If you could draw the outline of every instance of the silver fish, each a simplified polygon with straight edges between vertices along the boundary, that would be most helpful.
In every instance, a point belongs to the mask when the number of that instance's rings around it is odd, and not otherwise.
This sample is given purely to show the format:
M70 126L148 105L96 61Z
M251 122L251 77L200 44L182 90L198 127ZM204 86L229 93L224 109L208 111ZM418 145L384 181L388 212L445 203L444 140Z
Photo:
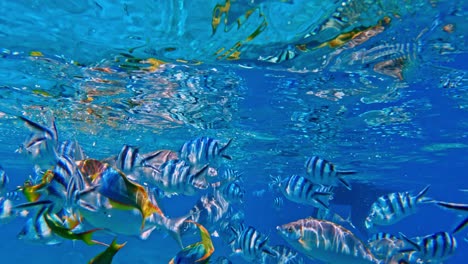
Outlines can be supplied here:
M434 200L424 197L430 186L426 186L421 192L416 195L413 195L408 192L402 192L392 193L379 197L371 206L370 212L365 221L365 225L368 230L375 225L391 225L415 213L417 210L419 204L432 202Z
M297 250L301 252L311 259L317 259L326 263L343 264L379 263L379 262L361 240L355 236L352 232L333 222L311 218L302 219L276 227L281 237Z

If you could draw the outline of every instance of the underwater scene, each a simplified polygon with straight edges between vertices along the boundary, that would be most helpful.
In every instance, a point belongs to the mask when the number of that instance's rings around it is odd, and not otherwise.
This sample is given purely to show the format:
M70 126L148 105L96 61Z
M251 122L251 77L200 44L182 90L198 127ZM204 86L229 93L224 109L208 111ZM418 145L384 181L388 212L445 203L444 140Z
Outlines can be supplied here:
M468 1L459 0L133 0L85 0L71 1L5 0L0 2L0 228L0 263L70 264L91 263L207 263L320 264L377 263L381 264L428 263L467 263L468 255Z

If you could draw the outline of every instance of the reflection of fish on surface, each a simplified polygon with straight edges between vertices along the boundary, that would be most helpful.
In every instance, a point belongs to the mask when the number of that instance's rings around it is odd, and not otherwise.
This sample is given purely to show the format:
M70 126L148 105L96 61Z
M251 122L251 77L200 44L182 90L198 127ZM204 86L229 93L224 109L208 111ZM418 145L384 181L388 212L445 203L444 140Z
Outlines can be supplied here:
M286 224L277 227L279 234L293 247L307 256L312 259L317 259L327 263L380 263L360 239L355 236L352 232L333 222L311 218L302 219Z

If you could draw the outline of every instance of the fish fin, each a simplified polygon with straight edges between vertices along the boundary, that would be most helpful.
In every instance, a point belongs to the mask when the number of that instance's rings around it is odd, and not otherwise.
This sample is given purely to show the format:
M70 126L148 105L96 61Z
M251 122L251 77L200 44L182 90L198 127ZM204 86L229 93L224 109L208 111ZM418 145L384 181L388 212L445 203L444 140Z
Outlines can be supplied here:
M233 139L231 138L224 146L219 149L219 153L220 153L224 152L231 143ZM223 155L223 157L227 156L228 155Z
M344 179L342 178L338 178L341 183L349 190L352 190L352 188L350 184Z
M468 217L466 218L451 232L455 234L456 233L460 231L466 227L467 224L468 226Z
M313 200L323 206L323 208L328 209L329 209L329 206L319 199L315 198Z
M87 231L76 234L85 244L90 245L94 245L98 244L106 246L110 246L106 244L98 241L92 240L92 236L94 232L101 230L103 230L99 228L95 228Z
M345 171L339 170L335 172L337 173L336 174L340 176L349 175L357 174L359 172L355 171L351 171L353 170Z
M422 201L421 200L423 197L427 192L430 186L431 185L427 185L424 189L420 191L416 197L417 202L418 201Z
M204 172L207 172L205 171L209 168L209 164L204 165L199 171L197 171L193 176L193 178L196 179L201 176L203 176Z
M417 251L421 251L421 249L420 245L419 245L415 242L406 236L401 232L399 232L399 234L402 238L404 240L413 246L416 250ZM414 249L411 251L415 251Z
M19 118L26 123L27 126L32 129L35 130L46 133L50 138L50 139L57 140L57 132L54 120L52 118L52 129L50 129L46 127L28 119L22 116L17 117Z
M168 218L164 216L161 216L163 220L163 224L170 236L172 236L176 241L178 245L182 248L184 248L181 237L181 229L182 225L187 219L189 217L193 214L191 213L188 214L178 218L172 219Z
M276 257L280 254L279 253L268 246L266 246L262 248L262 252L263 252L269 255Z
M452 209L464 211L468 211L468 204L462 204L452 203L440 201L433 201L438 205L447 208Z
M232 160L232 157L229 155L222 154L221 157L226 158L224 159Z
M19 204L13 207L15 209L19 209L32 207L42 205L48 205L52 204L52 201L48 200L43 200L41 201L30 202L28 203Z

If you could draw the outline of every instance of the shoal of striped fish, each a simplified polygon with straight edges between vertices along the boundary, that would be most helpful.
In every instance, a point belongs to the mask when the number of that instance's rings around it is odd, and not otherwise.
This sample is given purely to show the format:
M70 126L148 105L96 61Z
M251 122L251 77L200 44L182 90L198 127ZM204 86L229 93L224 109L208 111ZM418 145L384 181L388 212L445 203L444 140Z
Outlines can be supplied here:
M315 207L324 209L328 209L329 205L329 201L332 199L333 191L332 193L333 187L321 185L322 184L315 184L304 177L296 175L291 176L286 178L279 183L280 190L287 199L297 203L311 205Z
M447 232L438 232L433 234L422 237L418 237L414 239L410 239L400 232L400 236L411 246L409 248L401 250L401 252L417 252L420 258L422 258L424 262L442 262L455 253L457 246L457 241L455 237L451 234Z
M373 255L363 242L350 231L335 223L329 221L312 218L306 218L282 225L277 227L277 231L284 240L288 242L291 246L311 259L315 260L319 260L326 263L342 264L381 263Z
M400 192L392 193L379 197L371 206L370 212L365 221L365 225L367 229L371 229L376 225L391 225L415 213L421 203L429 203L434 201L423 196L428 192L429 186L427 186L416 195L414 195L408 192Z
M347 189L351 190L351 185L343 177L346 175L350 175L358 172L349 170L348 171L342 170L337 170L334 164L327 160L321 158L317 156L312 156L307 159L305 163L306 173L306 178L312 182L317 184L321 184L331 186L337 186L339 182L344 185Z

